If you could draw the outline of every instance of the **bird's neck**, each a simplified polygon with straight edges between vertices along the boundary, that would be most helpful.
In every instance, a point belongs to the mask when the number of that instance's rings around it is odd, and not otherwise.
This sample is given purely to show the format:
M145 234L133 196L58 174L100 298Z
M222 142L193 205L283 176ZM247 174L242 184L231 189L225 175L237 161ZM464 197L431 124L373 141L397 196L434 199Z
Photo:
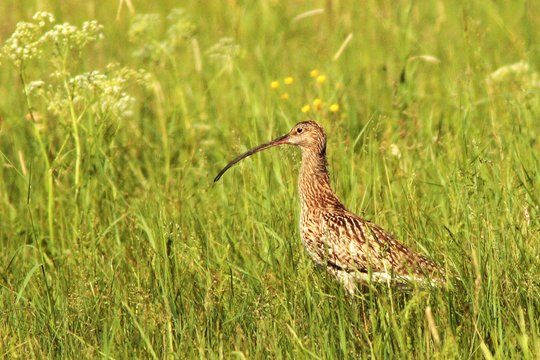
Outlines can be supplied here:
M299 177L299 192L302 208L314 208L318 207L331 208L343 208L343 206L337 197L331 189L325 149L321 151L316 151L308 149L303 149L302 154L302 162Z

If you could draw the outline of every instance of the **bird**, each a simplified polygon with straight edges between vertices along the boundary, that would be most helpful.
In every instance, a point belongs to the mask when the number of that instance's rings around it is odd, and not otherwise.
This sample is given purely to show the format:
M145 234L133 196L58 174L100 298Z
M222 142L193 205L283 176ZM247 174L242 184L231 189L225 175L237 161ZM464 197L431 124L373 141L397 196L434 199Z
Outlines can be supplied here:
M288 133L273 140L255 147L231 160L215 177L214 183L218 181L229 168L249 156L272 147L283 145L292 145L301 148L302 157L298 180L298 189L300 201L300 220L299 224L301 239L307 252L316 265L323 268L340 282L349 294L354 294L361 283L374 283L401 284L408 283L437 284L445 281L445 270L428 258L414 251L397 240L393 235L374 223L363 218L346 209L331 187L326 152L327 139L323 126L312 120L298 122Z

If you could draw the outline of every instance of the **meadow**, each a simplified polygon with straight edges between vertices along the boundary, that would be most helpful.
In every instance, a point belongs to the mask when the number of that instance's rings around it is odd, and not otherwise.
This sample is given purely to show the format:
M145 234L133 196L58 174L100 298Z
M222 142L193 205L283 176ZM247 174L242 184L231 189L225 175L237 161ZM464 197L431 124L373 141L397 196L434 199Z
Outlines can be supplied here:
M391 358L531 359L540 358L540 1L280 1L103 1L3 0L0 9L0 358L258 358L328 359ZM296 148L274 148L242 162L215 184L212 179L225 164L242 151L286 133L298 120L317 119L326 128L332 185L348 209L383 226L404 243L435 260L455 276L446 286L404 289L367 284L351 299L332 278L314 266L303 248L298 230L299 204L296 186L300 155Z

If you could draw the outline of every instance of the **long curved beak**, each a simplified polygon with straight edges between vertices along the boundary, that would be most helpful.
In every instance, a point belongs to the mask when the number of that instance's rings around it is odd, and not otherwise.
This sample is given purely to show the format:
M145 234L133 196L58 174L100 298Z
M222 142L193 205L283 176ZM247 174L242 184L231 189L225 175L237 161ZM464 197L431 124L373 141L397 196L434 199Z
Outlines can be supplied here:
M267 143L258 146L240 155L228 163L217 175L214 180L216 183L228 169L245 158L250 156L258 152L262 151L271 147L285 144L289 144L289 136L290 135L286 134L271 141Z

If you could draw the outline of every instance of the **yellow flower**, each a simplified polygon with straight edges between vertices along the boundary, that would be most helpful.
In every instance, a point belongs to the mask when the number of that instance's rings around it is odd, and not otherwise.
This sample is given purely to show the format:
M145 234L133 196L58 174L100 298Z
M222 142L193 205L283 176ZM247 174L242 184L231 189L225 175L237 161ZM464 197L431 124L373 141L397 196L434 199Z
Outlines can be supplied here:
M320 84L321 84L325 82L326 82L326 76L324 75L319 75L318 77L317 75L316 82Z
M314 69L310 71L310 76L314 78L318 76L319 75L319 71L316 69Z
M310 111L311 107L310 109L310 105L306 105L308 104L304 105L301 109L302 113L306 113Z
M330 112L335 113L337 113L340 109L339 104L335 103L331 105L329 109L330 109Z
M280 96L281 99L283 100L287 100L289 99L289 95L286 91L284 94L283 92Z
M293 84L294 80L294 78L290 76L288 78L287 76L284 80L284 82L286 85L290 85Z
M270 87L273 89L277 89L279 86L279 81L273 81L270 83Z
M320 110L322 107L323 102L322 101L320 98L316 98L313 102L313 105L315 109Z

